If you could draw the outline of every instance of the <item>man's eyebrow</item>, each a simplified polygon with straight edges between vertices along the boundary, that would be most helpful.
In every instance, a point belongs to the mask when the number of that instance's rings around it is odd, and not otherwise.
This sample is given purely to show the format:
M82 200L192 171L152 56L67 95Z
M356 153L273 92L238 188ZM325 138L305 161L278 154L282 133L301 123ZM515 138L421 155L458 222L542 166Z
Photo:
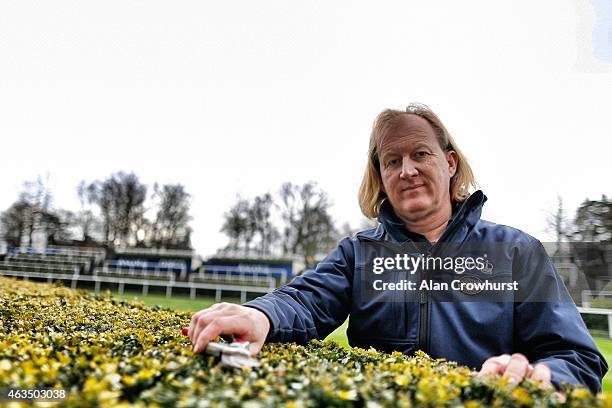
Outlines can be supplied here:
M384 150L379 153L380 158L382 158L394 155L400 155L397 150L392 148L393 149L390 149Z
M418 141L408 145L404 144L397 146L388 147L388 148L380 151L380 156L392 154L400 154L400 152L406 151L413 150L424 147L431 149L432 148L431 144L426 141Z

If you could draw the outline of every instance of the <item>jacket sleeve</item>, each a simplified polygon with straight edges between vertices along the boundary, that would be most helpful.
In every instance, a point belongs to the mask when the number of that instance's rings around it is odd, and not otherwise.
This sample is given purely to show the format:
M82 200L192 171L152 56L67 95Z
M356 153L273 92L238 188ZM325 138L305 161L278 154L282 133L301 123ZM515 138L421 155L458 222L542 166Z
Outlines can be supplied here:
M532 364L545 363L551 369L553 385L558 389L563 382L586 385L594 394L601 390L602 379L608 369L608 364L596 346L583 321L574 302L541 243L531 236L530 242L518 250L517 257L518 261L514 266L515 281L518 274L520 300L515 305L514 321L515 349L525 355Z
M322 339L343 323L350 311L353 272L354 266L354 251L353 246L349 238L344 238L332 253L319 263L314 271L309 271L295 278L289 283L272 292L244 304L244 306L255 308L266 314L270 322L270 330L266 342L288 342L293 341L304 345L313 339Z

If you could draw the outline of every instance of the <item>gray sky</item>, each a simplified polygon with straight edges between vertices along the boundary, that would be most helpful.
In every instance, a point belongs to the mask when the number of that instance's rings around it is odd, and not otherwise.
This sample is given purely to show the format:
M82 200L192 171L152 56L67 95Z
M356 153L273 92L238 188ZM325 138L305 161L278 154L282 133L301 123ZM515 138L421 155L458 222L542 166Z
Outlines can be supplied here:
M205 257L227 242L219 232L223 214L240 194L247 197L278 189L281 183L315 181L334 198L333 213L339 224L347 221L356 227L361 221L356 195L365 162L369 133L375 115L385 108L402 108L412 100L427 103L438 113L470 161L488 200L482 218L521 229L543 240L550 238L544 231L547 212L555 210L558 193L572 212L584 198L611 194L612 82L612 7L608 0L577 0L434 2L277 1L257 2L62 1L44 2L0 0L0 211L14 202L23 182L49 173L56 206L78 210L75 187L81 179L93 181L120 170L133 171L146 183L182 182L193 196L193 244Z

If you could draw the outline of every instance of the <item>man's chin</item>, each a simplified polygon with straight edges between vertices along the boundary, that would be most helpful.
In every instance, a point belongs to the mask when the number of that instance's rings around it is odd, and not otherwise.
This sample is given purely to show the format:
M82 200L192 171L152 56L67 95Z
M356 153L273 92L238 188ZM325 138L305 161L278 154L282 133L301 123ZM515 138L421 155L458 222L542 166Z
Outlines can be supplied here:
M422 215L427 213L430 207L424 203L414 203L414 202L409 205L401 207L399 216L404 219L409 221L420 218Z

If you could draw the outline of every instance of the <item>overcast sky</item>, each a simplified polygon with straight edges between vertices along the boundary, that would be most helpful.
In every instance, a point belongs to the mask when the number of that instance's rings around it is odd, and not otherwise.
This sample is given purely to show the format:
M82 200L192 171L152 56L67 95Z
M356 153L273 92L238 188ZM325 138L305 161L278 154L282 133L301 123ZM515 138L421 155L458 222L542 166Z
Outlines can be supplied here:
M15 201L24 181L49 174L56 207L79 209L75 188L80 180L102 179L119 170L135 172L145 183L183 183L192 195L193 243L198 252L206 257L228 241L219 231L223 214L240 194L246 197L277 190L282 182L316 181L334 200L333 214L339 225L347 221L356 227L362 220L356 196L365 163L370 127L377 113L386 108L401 108L413 101L425 102L436 111L470 161L488 200L482 218L521 229L543 240L550 239L545 230L547 213L555 210L558 193L572 213L582 200L612 193L612 119L612 4L608 0L472 1L375 1L232 1L222 2L96 1L0 1L0 211Z

